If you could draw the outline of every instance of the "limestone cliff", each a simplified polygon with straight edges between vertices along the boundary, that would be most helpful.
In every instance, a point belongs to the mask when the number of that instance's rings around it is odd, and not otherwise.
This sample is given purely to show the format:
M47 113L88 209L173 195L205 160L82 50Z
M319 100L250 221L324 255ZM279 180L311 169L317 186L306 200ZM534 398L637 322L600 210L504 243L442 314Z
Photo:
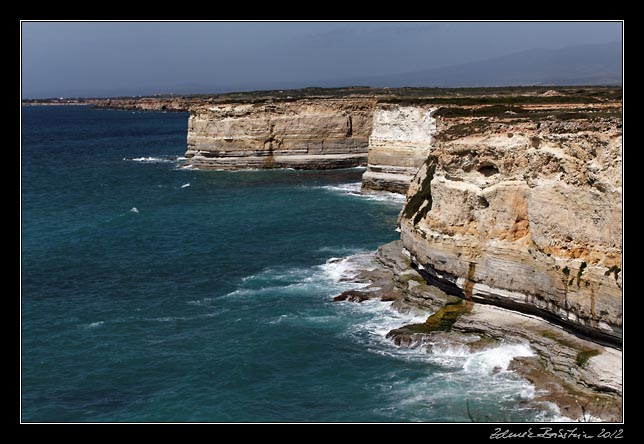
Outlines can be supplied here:
M410 186L407 203L400 220L401 240L426 279L447 292L465 298L536 314L581 332L601 342L622 343L622 160L621 105L586 105L584 112L563 105L556 107L487 107L476 109L443 109L436 113L439 119L438 134L429 156Z
M379 104L373 115L373 129L369 140L368 163L368 169L363 176L363 187L370 190L387 191L405 194L412 179L419 169L430 152L433 136L436 131L436 123L432 115L436 108L387 104Z
M360 166L366 164L368 141L372 126L372 117L375 101L346 99L312 100L307 99L287 102L233 103L192 107L188 125L188 138L187 163L198 168L224 169L273 168L313 168L317 169Z

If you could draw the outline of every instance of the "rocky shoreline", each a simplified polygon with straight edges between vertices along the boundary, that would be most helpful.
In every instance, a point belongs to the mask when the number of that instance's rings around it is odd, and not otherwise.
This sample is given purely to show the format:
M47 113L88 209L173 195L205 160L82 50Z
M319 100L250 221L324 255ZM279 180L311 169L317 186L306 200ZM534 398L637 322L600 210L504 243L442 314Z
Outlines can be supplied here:
M393 302L392 307L401 311L412 311L429 315L424 323L407 325L390 331L387 336L396 346L422 349L431 354L434 347L457 347L476 352L504 344L527 344L534 353L531 357L515 357L507 368L535 385L536 393L530 404L536 408L544 408L550 403L556 405L563 416L575 421L597 420L615 422L622 421L622 350L600 345L578 336L539 317L520 313L492 305L483 304L448 295L440 289L427 283L421 274L413 268L409 256L399 240L379 247L368 268L361 270L353 280L367 285L359 289L349 290L335 297L334 300L359 303L370 298Z
M448 301L465 299L543 318L598 344L622 348L622 106L616 92L580 90L553 97L551 90L537 95L494 97L460 96L407 101L357 96L215 103L192 107L188 124L186 164L199 169L295 168L326 169L368 165L362 177L363 191L388 191L406 195L406 203L398 222L402 244L410 254L408 269L418 270L423 279L414 281L421 289L410 289L408 299L427 306L427 295L416 295L427 284L437 288L432 292L434 311L446 306L439 323L453 324L460 310ZM358 294L350 294L347 299L361 299Z
M614 87L451 89L378 89L352 88L234 93L218 96L88 99L83 102L106 108L172 111L190 110L184 167L223 170L289 168L300 169L327 169L367 166L362 178L363 191L392 192L407 196L398 221L400 241L382 246L375 255L373 269L361 271L359 278L366 287L338 295L337 300L360 302L373 298L389 301L399 310L421 310L428 314L425 322L392 330L387 337L400 347L417 347L430 352L436 344L481 350L504 343L528 344L535 356L515 358L509 368L537 386L536 404L548 401L558 405L563 416L576 419L589 417L618 421L622 416L623 271L622 90Z

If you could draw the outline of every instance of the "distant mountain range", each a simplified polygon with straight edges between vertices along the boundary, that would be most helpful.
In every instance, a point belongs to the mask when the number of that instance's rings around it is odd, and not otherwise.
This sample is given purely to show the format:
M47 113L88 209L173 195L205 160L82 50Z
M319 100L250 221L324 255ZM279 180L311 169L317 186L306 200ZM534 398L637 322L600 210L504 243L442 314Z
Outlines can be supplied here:
M377 87L428 87L525 86L554 85L566 86L573 85L622 85L622 43L618 41L604 44L592 44L554 49L533 49L485 60L424 70L387 75L329 79L306 79L230 84L197 84L191 83L141 88L120 88L99 93L78 90L59 92L67 97L98 97L166 94L223 93L235 91L243 91L304 88L313 86L324 87L368 86Z
M572 46L559 49L531 49L485 60L443 67L396 74L338 79L328 79L315 81L307 80L283 82L269 82L223 87L220 92L238 90L285 89L315 86L324 87L366 86L379 87L435 87L520 86L557 85L561 86L580 85L622 85L622 43L618 42Z
M346 79L340 82L347 85L392 86L462 87L475 86L557 85L622 85L622 45L620 41L603 44L593 44L555 49L532 49L481 61L413 72L364 78Z

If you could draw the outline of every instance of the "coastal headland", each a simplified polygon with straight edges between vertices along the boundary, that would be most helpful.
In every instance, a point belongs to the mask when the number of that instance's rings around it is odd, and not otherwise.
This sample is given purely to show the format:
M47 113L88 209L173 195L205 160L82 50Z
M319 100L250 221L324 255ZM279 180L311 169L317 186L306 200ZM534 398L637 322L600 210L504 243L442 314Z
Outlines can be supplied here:
M341 295L337 299L358 302L371 297L393 302L401 310L427 310L427 321L391 331L388 336L397 346L422 348L430 354L435 347L463 347L473 351L493 347L501 342L529 344L534 356L514 358L508 367L533 383L538 390L534 402L554 402L565 416L574 419L590 417L619 422L622 414L623 271L622 194L622 88L578 86L447 89L429 88L314 88L198 96L97 99L57 99L23 102L27 105L85 104L101 108L189 112L185 165L200 169L326 168L366 167L362 182L364 192L392 192L407 195L398 222L400 240L381 247L373 256L372 266L359 276L367 286Z

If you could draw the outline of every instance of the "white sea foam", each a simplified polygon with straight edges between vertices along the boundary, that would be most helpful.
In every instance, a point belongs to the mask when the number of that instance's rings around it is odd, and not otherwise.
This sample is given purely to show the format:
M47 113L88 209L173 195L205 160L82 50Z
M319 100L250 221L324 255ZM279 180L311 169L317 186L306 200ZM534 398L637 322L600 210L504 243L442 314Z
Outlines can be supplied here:
M334 255L341 256L345 257L351 255L362 254L369 253L369 251L365 249L355 248L356 247L334 246L326 246L318 249L317 252L324 253L329 253Z
M346 259L331 258L328 262L320 266L320 268L326 276L329 279L335 282L347 281L356 277L360 270L352 263Z
M325 264L318 266L325 278L337 283L344 282L348 282L355 278L363 270L373 270L375 267L373 253L361 253L342 258L331 258L327 260ZM363 284L353 283L357 286L364 286Z
M310 268L288 267L269 267L257 273L242 278L237 289L223 296L227 298L254 297L278 293L280 297L294 297L304 295L315 295L329 298L349 289L364 287L369 284L352 281L360 271L372 267L373 253L361 253L343 258L331 258L324 263ZM210 301L203 300L190 302L194 304L206 304Z
M505 344L476 353L468 357L464 365L465 371L474 372L485 374L490 374L496 370L506 371L513 358L518 357L527 357L534 356L534 353L527 344Z
M536 420L546 422L570 422L575 423L582 422L604 422L605 420L587 413L584 413L581 418L573 419L562 414L559 407L551 402L545 401L540 403L546 408L538 414Z
M581 418L581 422L604 422L604 420L602 418L593 416L594 415L586 414Z
M181 188L186 188L190 186L190 183L186 183L182 185L181 184Z
M197 318L209 318L218 316L231 310L224 308L220 308L213 311L199 315Z
M472 352L465 344L448 344L432 343L430 349L428 344L420 344L416 347L408 348L395 346L393 342L386 339L386 334L390 331L405 325L421 323L425 322L429 314L421 312L411 313L401 313L391 308L391 303L385 303L375 300L369 300L359 304L350 305L354 311L368 312L371 316L362 322L358 323L351 329L354 336L360 336L359 332L369 332L372 337L367 341L370 346L378 346L373 351L378 353L401 358L407 360L429 362L446 368L457 369L465 373L485 377L506 373L509 365L513 358L523 356L534 356L534 353L527 344L502 344L486 350Z
M331 315L325 315L321 316L317 315L310 315L308 316L304 316L302 317L304 321L308 324L327 324L337 322L338 320L337 316Z
M377 201L388 202L399 204L403 204L406 200L406 196L401 194L388 192L364 192L361 196L369 200Z
M144 321L157 322L165 323L170 322L185 321L189 321L197 319L210 318L218 316L229 311L229 309L225 308L220 308L205 313L201 313L193 316L165 316L153 318L143 318ZM191 304L192 305L202 305L200 304ZM188 301L189 304L193 301Z
M275 286L267 286L259 288L243 288L237 289L223 296L223 298L239 298L250 297L255 298L276 293L280 293L281 296L287 296L299 290L300 293L307 289L303 285L291 284L293 285Z
M184 317L172 316L165 316L167 317L163 317L148 319L146 320L161 322L172 322L181 320L185 320L188 319Z
M261 171L267 171L266 169L262 168L242 168L244 169L226 170L227 175L228 174L235 174L252 172ZM281 170L278 168L274 170Z
M104 323L104 321L98 321L96 322L95 322L85 325L85 328L90 329L96 328L102 326Z
M146 157L142 156L144 157L130 158L123 158L123 160L130 161L148 163L158 163L175 162L179 160L178 158L174 158L160 157L150 156Z
M187 304L191 305L202 306L209 306L216 299L214 298L202 298L204 299L193 300L187 301Z
M401 348L396 350L393 344L388 345L395 350L387 353L382 343L381 354L413 363L414 367L418 369L418 364L427 363L426 375L407 379L394 374L387 378L392 382L390 388L384 392L390 401L390 413L397 417L399 411L403 411L413 420L423 420L429 416L438 421L467 421L467 406L469 402L473 417L483 421L513 421L533 418L536 412L528 406L523 407L522 403L534 398L534 386L511 372L488 373L478 366L472 367L467 362L481 357L467 351L463 348L444 349L437 354L424 352L421 348L411 349ZM513 353L502 345L496 352L502 354ZM545 417L537 420L546 422L549 418Z
M130 211L131 212L135 213L139 213L139 211L136 207L132 207Z
M304 280L311 275L313 270L295 267L268 267L255 274L254 274L241 278L242 285L252 286L253 288L267 284L275 284L286 285Z
M398 349L384 337L388 332L394 329L410 324L420 323L425 321L429 313L416 312L404 313L391 308L392 302L385 302L375 299L370 299L359 304L353 303L347 303L343 309L348 309L349 313L353 312L354 315L362 315L363 320L353 325L349 330L349 335L367 340L369 345L376 345L390 352L395 351L405 351L408 349Z
M354 183L350 183L333 185L325 185L320 188L341 194L365 199L374 201L389 202L400 204L405 202L405 196L397 193L383 192L363 191L361 182Z
M354 183L349 183L333 185L327 185L320 187L324 189L345 194L361 196L361 186L362 186L361 182L356 182Z
M574 420L561 414L560 408L555 404L549 401L545 401L540 403L544 408L537 416L537 421L550 422L573 422Z
M270 321L269 320L269 324L278 324L288 318L288 315L283 314L275 318L274 320Z

